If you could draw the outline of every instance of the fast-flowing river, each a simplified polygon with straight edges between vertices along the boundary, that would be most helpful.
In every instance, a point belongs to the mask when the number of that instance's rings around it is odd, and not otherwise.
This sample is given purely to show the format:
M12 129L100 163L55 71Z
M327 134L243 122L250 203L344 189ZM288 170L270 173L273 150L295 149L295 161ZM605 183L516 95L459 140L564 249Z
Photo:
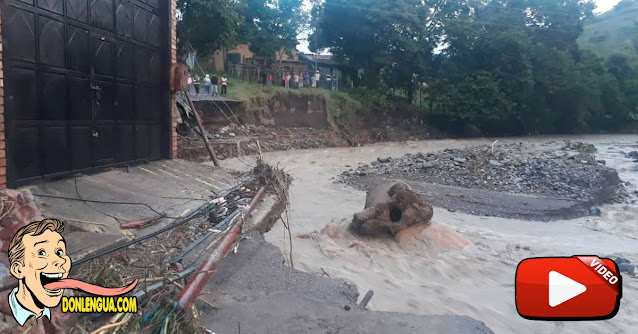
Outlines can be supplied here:
M363 209L366 193L334 182L333 178L345 170L374 160L379 156L400 156L406 153L428 152L471 145L491 144L495 139L445 140L377 144L358 148L337 148L267 153L263 156L268 161L283 168L292 175L290 220L293 238L292 257L296 269L351 281L357 285L362 296L369 290L375 290L369 307L374 310L427 314L456 314L467 315L483 322L497 333L634 333L638 327L638 278L624 274L623 295L619 313L612 320L584 322L550 322L525 320L518 315L515 304L514 283L516 268L520 261L530 257L593 254L603 257L624 257L638 265L638 204L610 204L601 206L602 217L586 217L564 221L540 222L477 216L435 208L433 221L437 228L426 238L415 237L409 242L399 243L388 240L362 240L347 233L345 229L353 214ZM511 138L499 139L500 143L521 142L539 145L553 142L561 144L566 139L594 144L598 150L597 159L606 160L607 166L616 169L621 179L628 183L629 194L638 189L638 165L621 153L638 150L638 136L628 135ZM287 234L281 223L265 235L268 241L278 246L288 259L290 247ZM242 167L243 163L236 159L225 162L230 167Z

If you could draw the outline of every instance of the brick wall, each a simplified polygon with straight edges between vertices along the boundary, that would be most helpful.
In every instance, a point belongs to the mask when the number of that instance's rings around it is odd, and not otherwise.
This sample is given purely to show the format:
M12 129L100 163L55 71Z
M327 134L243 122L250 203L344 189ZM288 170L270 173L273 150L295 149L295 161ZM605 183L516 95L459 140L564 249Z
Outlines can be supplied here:
M7 181L6 178L6 165L7 167L6 158L6 148L5 135L4 112L4 86L3 63L2 36L2 31L1 12L0 8L0 189L5 189Z
M177 158L178 149L177 146L177 120L178 110L176 104L176 95L172 92L170 101L171 105L171 158ZM177 63L177 53L176 18L176 0L171 0L170 9L170 23L171 45L170 49L171 55L171 65Z

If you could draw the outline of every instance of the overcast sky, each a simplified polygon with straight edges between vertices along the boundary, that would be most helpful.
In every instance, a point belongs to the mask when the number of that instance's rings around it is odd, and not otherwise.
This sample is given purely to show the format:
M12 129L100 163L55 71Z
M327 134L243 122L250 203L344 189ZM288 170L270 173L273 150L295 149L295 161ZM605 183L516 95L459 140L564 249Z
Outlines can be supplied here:
M618 3L622 0L594 0L597 6L594 12L597 13L602 13L611 9ZM306 40L302 40L307 37L305 36L299 36L300 40L300 44L297 47L298 50L305 53L310 53L308 47L308 43ZM309 1L305 0L305 5L307 8L311 6Z
M595 13L599 13L607 11L613 8L616 4L620 2L620 0L594 0L594 1L597 5L597 10L596 8Z

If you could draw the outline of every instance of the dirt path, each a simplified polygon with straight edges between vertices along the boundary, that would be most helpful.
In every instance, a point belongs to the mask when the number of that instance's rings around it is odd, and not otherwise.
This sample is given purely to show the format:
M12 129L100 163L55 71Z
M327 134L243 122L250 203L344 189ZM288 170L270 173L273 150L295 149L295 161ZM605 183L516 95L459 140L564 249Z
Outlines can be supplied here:
M461 250L434 251L426 244L403 245L392 242L358 240L343 231L353 213L363 208L365 192L332 182L335 176L360 163L367 163L382 155L396 157L408 153L427 152L470 145L491 144L493 140L442 140L424 142L386 143L363 147L268 153L266 159L285 168L295 179L291 188L293 241L293 257L295 268L318 274L326 272L333 277L346 279L356 284L363 295L369 288L376 292L370 305L373 310L426 314L454 314L467 315L484 322L497 333L627 333L638 326L638 279L625 275L620 311L614 319L608 321L565 323L527 321L517 314L514 301L514 277L517 264L525 258L537 256L570 256L576 254L596 254L600 256L622 256L638 264L638 227L635 223L638 205L616 204L602 206L602 217L585 217L572 220L556 220L548 223L491 217L482 217L436 208L433 221L452 228L474 243ZM621 180L633 183L627 189L630 193L638 189L638 172L634 171L635 163L621 154L638 148L638 136L585 136L568 139L595 144L598 149L597 159L607 160L607 165L617 170ZM283 226L279 223L265 238L287 254L289 247ZM505 139L500 142L531 142L540 144L552 141L561 141L567 137ZM242 162L234 160L225 162L230 167L244 167Z

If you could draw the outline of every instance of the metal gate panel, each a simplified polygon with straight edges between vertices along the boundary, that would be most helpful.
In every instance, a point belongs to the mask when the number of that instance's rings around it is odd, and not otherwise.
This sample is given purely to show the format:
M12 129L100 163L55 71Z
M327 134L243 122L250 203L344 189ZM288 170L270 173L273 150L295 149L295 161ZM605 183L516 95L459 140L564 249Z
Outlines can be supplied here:
M88 22L88 4L87 0L66 0L66 10L67 18L79 21L84 23Z
M90 19L91 25L108 30L113 30L113 0L89 0L90 12Z
M3 52L5 52L5 61L9 59L19 59L28 62L35 62L36 53L35 50L35 15L31 12L11 6L5 6L2 11L3 35Z
M90 43L89 31L83 28L67 24L66 53L67 57L66 64L67 69L87 73L89 72L91 64Z
M119 78L127 80L135 80L134 51L134 47L132 44L125 42L120 42L118 46L117 57L117 63L118 67L117 69Z
M63 0L38 0L38 7L43 9L48 10L54 13L62 15L63 13Z
M170 147L170 115L168 83L169 49L169 2L154 0L7 0L2 2L3 41L5 80L5 122L7 126L8 182L11 187L121 163L128 163L168 157Z

